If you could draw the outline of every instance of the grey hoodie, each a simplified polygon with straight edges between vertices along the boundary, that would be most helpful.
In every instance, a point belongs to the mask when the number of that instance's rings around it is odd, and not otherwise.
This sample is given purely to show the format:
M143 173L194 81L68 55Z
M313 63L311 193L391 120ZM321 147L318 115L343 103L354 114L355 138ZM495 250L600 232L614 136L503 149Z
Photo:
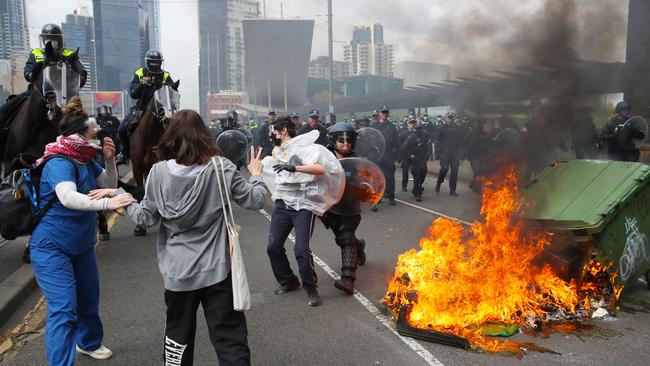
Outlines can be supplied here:
M154 164L145 183L145 195L140 204L131 204L127 209L128 214L137 225L153 226L160 222L157 244L157 249L160 271L163 277L165 289L173 291L190 291L213 285L224 280L230 272L230 264L228 248L228 237L224 217L224 206L220 198L219 190L213 165L209 163L195 176L181 176L172 174L165 161ZM255 210L261 209L270 195L269 190L259 177L252 177L249 183L228 159L222 158L231 200L244 208Z

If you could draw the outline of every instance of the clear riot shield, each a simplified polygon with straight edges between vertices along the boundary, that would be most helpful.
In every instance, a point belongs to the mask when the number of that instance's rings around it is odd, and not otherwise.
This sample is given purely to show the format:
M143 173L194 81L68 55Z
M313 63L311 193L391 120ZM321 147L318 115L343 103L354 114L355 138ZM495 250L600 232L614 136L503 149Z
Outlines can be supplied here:
M369 160L362 158L352 157L340 159L339 161L345 172L346 182L344 194L337 204L331 207L331 211L339 215L346 216L356 215L368 210L379 202L385 190L385 177L381 169L374 163Z
M165 85L154 93L154 99L155 109L159 116L164 115L171 118L175 112L179 110L180 100L180 94L170 86Z
M75 73L66 63L59 63L46 66L43 70L42 87L42 94L48 99L56 98L56 106L62 107L66 106L70 98L79 95L81 79L79 74Z

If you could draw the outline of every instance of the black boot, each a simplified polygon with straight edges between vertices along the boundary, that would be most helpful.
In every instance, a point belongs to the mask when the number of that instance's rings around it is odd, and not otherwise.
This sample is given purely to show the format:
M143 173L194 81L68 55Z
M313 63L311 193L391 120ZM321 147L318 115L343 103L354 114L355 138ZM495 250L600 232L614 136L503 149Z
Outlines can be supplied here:
M116 165L120 165L129 163L128 162L129 156L129 152L127 146L128 146L128 142L125 144L123 144L120 153L117 155L116 160Z
M317 306L321 305L322 302L318 294L317 288L314 286L305 286L304 288L307 293L308 297L308 305L311 306Z
M358 261L358 253L359 251L357 246L346 245L346 246L341 247L342 271L341 280L335 281L335 288L342 290L348 294L354 294L354 282L356 278L355 274L356 272Z
M337 289L341 290L350 295L354 294L354 282L355 281L350 278L346 277L342 277L341 279L337 280L335 280L335 284L334 284Z
M287 283L288 284L281 285L273 292L276 294L282 294L294 291L300 287L300 283L297 277L294 276L291 282Z

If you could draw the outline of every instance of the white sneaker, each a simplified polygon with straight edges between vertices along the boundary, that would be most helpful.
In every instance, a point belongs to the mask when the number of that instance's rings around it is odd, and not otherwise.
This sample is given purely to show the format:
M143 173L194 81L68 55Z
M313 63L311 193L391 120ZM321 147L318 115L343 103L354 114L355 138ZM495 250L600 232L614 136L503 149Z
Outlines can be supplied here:
M76 348L76 352L87 355L95 359L104 360L104 359L108 359L112 357L112 351L104 346L103 345L99 348L96 350L92 351L88 351L81 349L77 344Z

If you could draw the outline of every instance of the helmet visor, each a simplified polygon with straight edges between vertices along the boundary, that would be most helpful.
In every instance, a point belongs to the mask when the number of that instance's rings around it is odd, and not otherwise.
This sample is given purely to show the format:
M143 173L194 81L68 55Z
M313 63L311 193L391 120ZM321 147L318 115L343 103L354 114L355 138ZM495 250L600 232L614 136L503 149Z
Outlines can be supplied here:
M57 35L41 34L41 39L42 47L45 48L48 42L51 43L52 48L56 51L60 51L63 47L63 36L61 35Z
M342 144L351 144L355 143L356 139L356 137L353 133L344 132L339 134L336 137L336 142Z
M163 61L161 60L146 59L146 67L149 72L157 74L162 73L162 65Z

